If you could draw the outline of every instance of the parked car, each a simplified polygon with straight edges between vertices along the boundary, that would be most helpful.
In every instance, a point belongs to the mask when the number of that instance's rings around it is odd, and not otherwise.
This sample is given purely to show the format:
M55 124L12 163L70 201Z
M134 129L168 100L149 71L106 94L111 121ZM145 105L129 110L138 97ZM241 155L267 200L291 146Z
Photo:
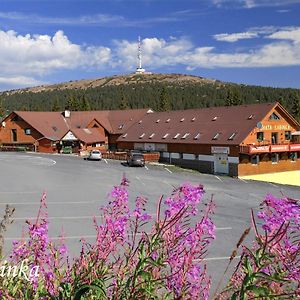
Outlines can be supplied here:
M127 155L127 164L130 166L139 166L144 167L145 165L145 161L144 157L142 153L132 152Z
M96 160L100 161L102 159L102 155L100 151L98 150L94 150L90 151L90 152L87 158L85 159L90 160Z

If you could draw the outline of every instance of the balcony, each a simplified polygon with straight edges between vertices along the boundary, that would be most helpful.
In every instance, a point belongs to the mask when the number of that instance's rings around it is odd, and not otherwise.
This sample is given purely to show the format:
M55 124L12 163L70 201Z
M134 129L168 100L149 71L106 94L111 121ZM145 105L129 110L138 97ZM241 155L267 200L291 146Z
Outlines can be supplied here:
M250 145L240 146L240 153L245 154L252 154L269 153L288 152L293 152L300 151L300 143L296 144L283 144L255 145Z

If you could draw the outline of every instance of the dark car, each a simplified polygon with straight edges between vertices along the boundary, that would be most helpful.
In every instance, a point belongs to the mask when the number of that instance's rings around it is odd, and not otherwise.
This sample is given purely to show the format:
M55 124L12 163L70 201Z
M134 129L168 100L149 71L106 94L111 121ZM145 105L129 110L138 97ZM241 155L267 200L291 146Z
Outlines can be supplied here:
M142 153L138 153L132 152L134 153L129 153L127 157L127 164L130 166L139 166L143 167L145 166L145 162L144 157Z

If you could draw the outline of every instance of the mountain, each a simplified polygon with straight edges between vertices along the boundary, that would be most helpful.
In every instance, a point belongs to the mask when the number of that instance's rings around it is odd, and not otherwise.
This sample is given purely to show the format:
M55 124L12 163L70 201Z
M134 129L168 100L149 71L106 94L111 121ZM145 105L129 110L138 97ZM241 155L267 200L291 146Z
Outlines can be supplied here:
M300 89L263 87L237 84L195 76L179 74L130 74L94 79L87 79L81 80L8 91L0 93L2 114L15 110L63 110L66 106L73 110L89 110L139 108L150 107L156 110L171 110L229 105L233 105L262 102L272 102L279 101L298 119L300 119Z

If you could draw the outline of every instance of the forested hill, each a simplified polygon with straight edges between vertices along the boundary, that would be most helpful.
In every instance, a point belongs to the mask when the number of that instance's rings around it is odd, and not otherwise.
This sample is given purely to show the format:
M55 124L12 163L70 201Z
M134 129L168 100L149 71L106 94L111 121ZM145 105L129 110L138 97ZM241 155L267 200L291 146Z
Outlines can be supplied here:
M171 74L151 74L139 75L131 74L129 75L108 77L91 80L72 81L65 83L3 92L0 94L1 114L3 115L12 110L62 110L68 107L72 110L91 110L138 108L150 107L156 111L181 109L244 104L262 102L272 102L279 101L300 121L300 89L276 88L233 84L189 75Z

